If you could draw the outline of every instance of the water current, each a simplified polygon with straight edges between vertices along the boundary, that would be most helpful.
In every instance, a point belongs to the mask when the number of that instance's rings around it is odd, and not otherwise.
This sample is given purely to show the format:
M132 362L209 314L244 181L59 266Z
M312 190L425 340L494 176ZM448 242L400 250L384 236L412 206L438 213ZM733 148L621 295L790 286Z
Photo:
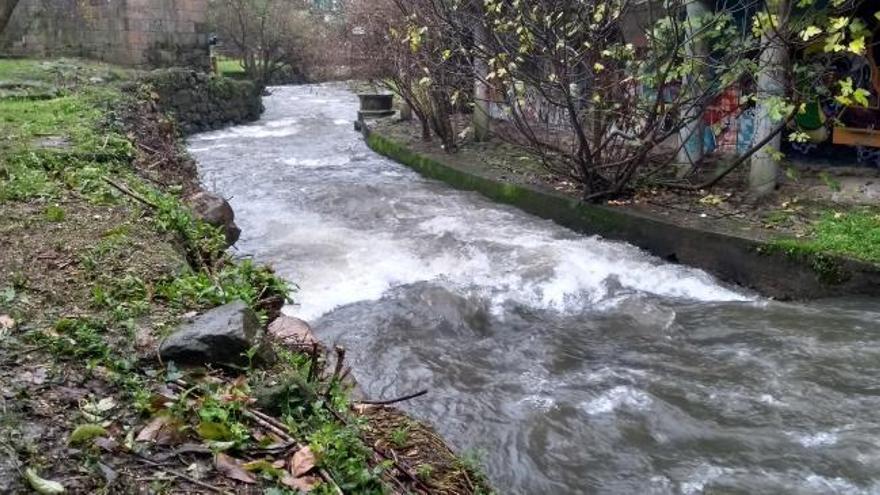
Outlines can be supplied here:
M352 128L358 99L341 84L276 88L265 100L267 111L259 122L195 136L188 143L208 187L230 198L243 232L239 253L273 265L278 272L301 287L287 313L311 321L321 341L346 346L357 380L371 398L390 398L427 387L430 395L401 405L411 414L434 425L460 451L478 452L494 485L504 494L880 493L880 300L840 299L798 304L778 303L721 283L703 272L659 260L630 245L587 236L431 180L371 152Z

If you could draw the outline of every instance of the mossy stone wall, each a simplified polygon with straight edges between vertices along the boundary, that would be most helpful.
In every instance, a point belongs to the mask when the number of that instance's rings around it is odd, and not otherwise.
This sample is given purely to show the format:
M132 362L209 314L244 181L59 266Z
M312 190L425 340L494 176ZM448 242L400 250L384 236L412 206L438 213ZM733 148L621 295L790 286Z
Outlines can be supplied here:
M253 82L245 80L237 80L184 69L162 69L151 72L144 77L142 81L150 84L159 97L159 105L165 111L175 116L185 134L189 134L216 129L232 124L241 124L258 120L263 110L261 91Z

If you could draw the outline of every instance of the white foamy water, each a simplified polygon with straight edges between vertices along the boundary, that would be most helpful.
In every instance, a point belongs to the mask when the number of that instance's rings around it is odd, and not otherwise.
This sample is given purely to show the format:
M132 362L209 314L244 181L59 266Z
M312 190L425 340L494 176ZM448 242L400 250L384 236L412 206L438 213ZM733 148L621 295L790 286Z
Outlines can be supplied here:
M277 269L303 288L288 311L306 319L316 318L334 309L357 301L377 299L392 287L431 280L488 299L494 309L510 303L565 312L595 306L622 292L637 292L702 301L745 301L749 297L723 286L699 270L664 263L631 246L577 234L543 220L492 203L473 194L457 192L369 152L357 134L335 129L352 117L352 97L345 95L337 102L298 94L295 100L282 89L273 99L263 120L258 123L200 135L191 140L191 150L201 162L206 183L222 184L238 215L245 234L238 247L245 253L265 253L267 249L292 249L304 254L288 263L272 258ZM243 173L256 188L279 188L281 192L254 207L249 192L238 191L237 177ZM233 141L252 148L253 155L242 155L241 147L229 148ZM295 105L301 117L291 116L286 105ZM265 231L284 228L280 237Z

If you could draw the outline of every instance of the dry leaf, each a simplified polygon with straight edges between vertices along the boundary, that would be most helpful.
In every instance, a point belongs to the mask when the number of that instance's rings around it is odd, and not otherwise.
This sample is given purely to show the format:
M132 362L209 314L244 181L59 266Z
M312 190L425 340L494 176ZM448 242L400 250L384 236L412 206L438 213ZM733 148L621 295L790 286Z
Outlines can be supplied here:
M181 437L178 427L179 423L169 416L165 415L155 417L146 427L141 430L136 439L137 442L154 442L160 445L168 445L180 443Z
M321 481L317 478L312 476L308 476L297 478L290 474L285 474L279 481L286 486L305 493L311 492Z
M315 468L316 460L314 455L309 447L305 447L294 454L291 460L291 471L294 476L301 477Z
M215 457L215 466L219 472L228 478L249 484L253 484L256 483L256 479L243 468L240 461L222 453L218 453Z
M147 426L143 428L136 438L136 442L145 442L154 441L160 431L167 423L169 419L167 416L157 416Z
M11 330L15 327L15 322L9 315L3 314L5 315L0 315L0 336L4 335L7 332Z

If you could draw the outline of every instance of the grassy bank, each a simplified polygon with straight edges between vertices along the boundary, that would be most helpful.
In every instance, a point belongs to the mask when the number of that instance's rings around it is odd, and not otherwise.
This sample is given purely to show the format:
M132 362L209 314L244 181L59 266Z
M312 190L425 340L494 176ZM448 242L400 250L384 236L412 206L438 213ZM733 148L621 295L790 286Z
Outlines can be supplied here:
M119 493L242 492L284 494L301 490L319 493L477 493L487 491L478 474L435 440L429 429L385 408L354 407L342 375L329 372L325 356L274 344L277 361L270 367L247 366L221 370L182 370L156 359L158 344L189 316L230 301L243 300L268 322L292 288L267 268L227 256L222 231L197 221L182 202L182 193L195 187L194 170L180 150L172 122L155 112L154 93L136 81L137 74L102 65L74 61L46 62L1 60L0 80L13 82L0 101L0 397L0 492L28 492L28 487L48 493ZM299 468L312 462L316 466L295 477L294 460ZM416 449L429 453L408 457Z

